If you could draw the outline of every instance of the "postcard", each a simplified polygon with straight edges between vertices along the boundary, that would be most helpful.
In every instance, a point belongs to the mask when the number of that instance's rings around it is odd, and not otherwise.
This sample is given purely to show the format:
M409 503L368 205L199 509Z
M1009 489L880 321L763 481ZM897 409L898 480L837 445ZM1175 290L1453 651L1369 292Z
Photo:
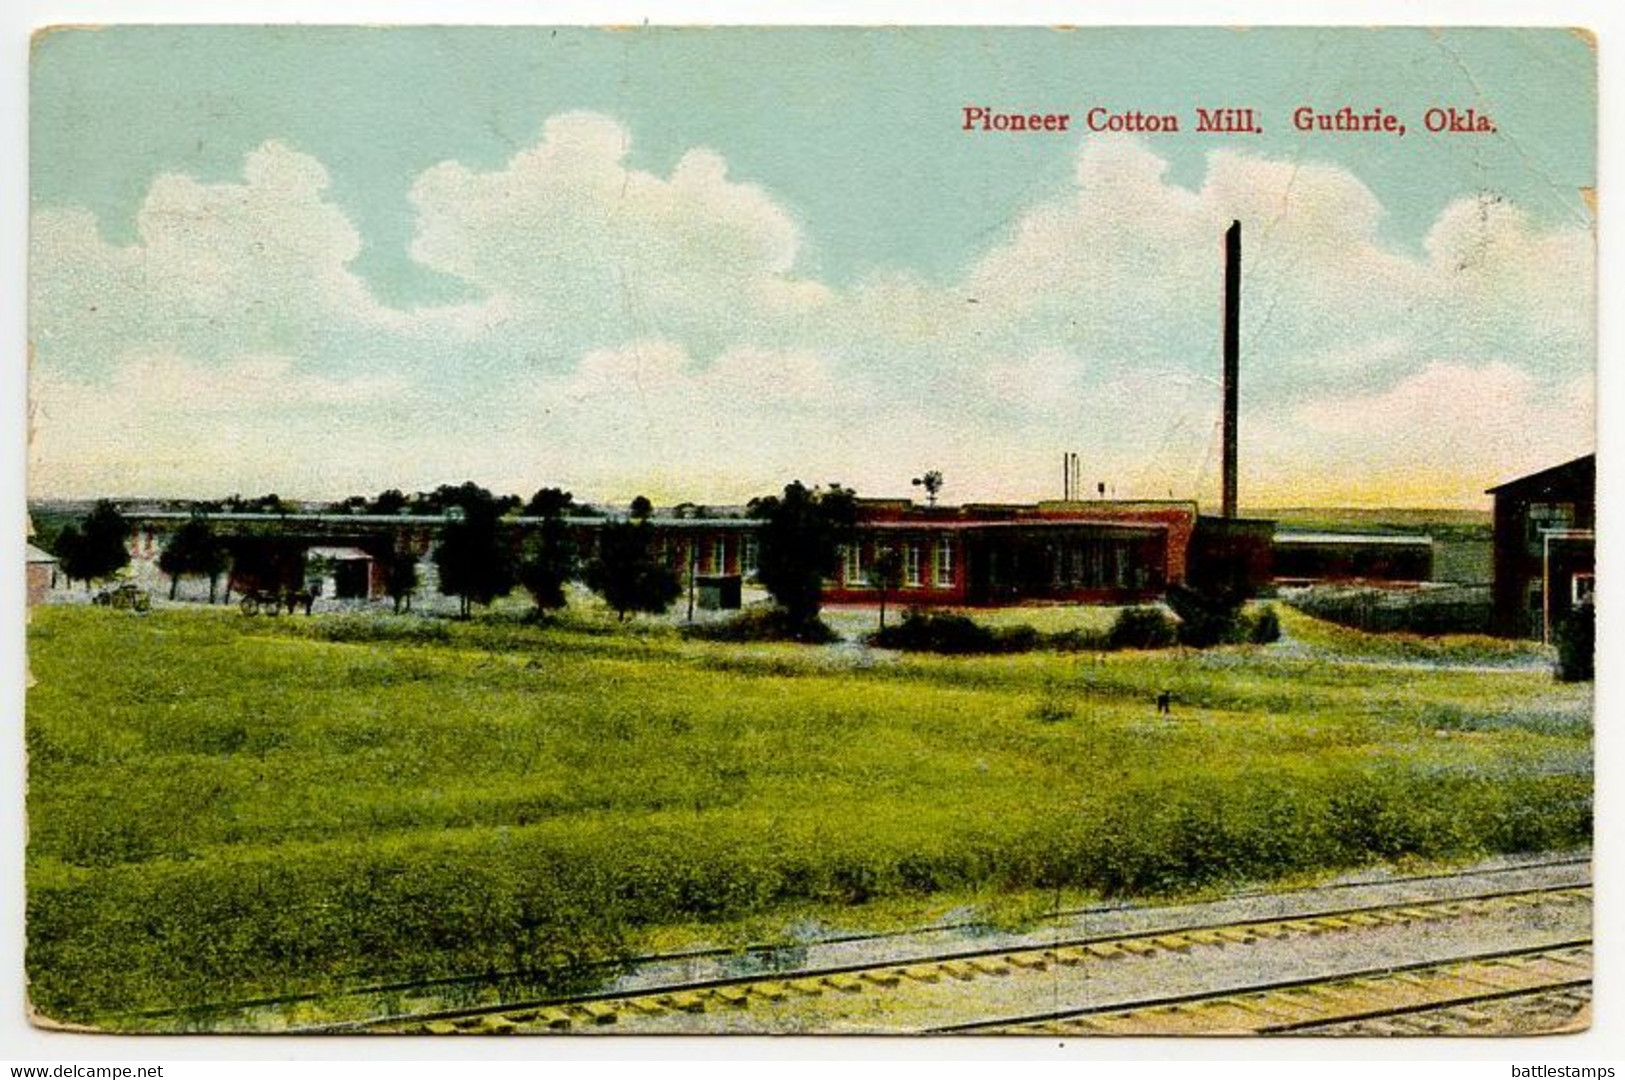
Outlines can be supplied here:
M1584 1030L1592 997L1597 41L1579 29L115 26L40 30L31 49L26 976L35 1025L123 1033L1145 1035L1535 1035Z

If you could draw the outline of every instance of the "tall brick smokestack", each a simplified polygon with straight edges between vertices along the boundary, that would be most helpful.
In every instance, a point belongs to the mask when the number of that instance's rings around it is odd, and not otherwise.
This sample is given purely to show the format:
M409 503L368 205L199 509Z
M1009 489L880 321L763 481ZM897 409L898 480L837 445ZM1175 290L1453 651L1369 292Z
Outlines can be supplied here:
M1237 516L1237 481L1238 461L1237 438L1238 416L1239 344L1241 223L1234 220L1225 234L1224 310L1223 321L1223 467L1222 516L1229 519Z

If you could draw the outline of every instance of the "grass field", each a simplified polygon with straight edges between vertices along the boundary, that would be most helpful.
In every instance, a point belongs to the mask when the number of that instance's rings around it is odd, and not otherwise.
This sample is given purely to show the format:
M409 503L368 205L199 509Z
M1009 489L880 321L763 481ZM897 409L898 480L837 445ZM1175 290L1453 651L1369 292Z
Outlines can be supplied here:
M1387 669L1387 643L1291 615L1282 647L1183 652L906 658L848 646L721 645L682 640L670 626L569 618L552 627L383 616L249 619L225 611L169 610L143 617L85 607L38 609L30 626L28 960L33 1003L54 1019L140 1028L137 1012L446 974L514 973L536 987L576 986L586 966L685 933L783 933L796 920L919 910L1048 890L1069 895L1153 895L1394 860L1575 847L1589 842L1592 784L1590 687L1556 685L1544 670ZM1174 692L1174 717L1158 718L1151 702L1162 687Z

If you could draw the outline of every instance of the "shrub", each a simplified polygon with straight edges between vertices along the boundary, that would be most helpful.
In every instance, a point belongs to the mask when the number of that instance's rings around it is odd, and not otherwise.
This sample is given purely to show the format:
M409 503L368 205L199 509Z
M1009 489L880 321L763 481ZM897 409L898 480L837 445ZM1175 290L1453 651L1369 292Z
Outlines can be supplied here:
M1594 679L1595 618L1593 605L1586 604L1574 608L1560 621L1556 629L1556 644L1558 652L1557 679L1567 682L1588 681Z
M914 609L907 612L902 622L871 635L873 645L912 651L925 651L953 654L988 653L996 651L993 632L964 616L951 614L935 614Z
M1049 634L1043 641L1046 646L1058 652L1104 651L1112 647L1109 638L1108 632L1096 629L1075 628Z
M1162 609L1155 607L1135 607L1125 609L1119 614L1108 635L1108 644L1115 649L1156 649L1169 647L1176 643L1179 625Z
M1177 635L1180 644L1196 648L1205 648L1221 644L1234 644L1248 640L1241 616L1245 597L1239 592L1205 592L1186 587L1173 586L1168 589L1168 602L1178 616L1179 621Z
M683 636L706 641L734 643L789 641L811 644L826 644L839 640L839 635L818 617L797 621L792 619L784 609L775 606L746 611L727 621L686 625L680 631Z
M1248 618L1248 639L1252 644L1263 645L1278 641L1281 636L1281 627L1278 614L1272 606L1265 606Z
M1013 653L1029 652L1050 643L1045 636L1029 625L994 628L986 627L963 615L925 612L916 609L908 612L901 624L888 627L868 638L872 645L909 651L925 651L951 655Z

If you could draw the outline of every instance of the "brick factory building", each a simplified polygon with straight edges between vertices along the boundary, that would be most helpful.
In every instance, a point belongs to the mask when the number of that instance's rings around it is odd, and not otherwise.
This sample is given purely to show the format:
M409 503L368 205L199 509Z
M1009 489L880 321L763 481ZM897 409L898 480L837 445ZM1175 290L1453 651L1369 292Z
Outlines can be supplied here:
M1553 630L1574 606L1591 603L1594 590L1595 454L1591 454L1490 488L1487 493L1494 496L1494 549L1493 626L1499 634L1551 641Z
M1171 584L1238 582L1256 588L1269 582L1272 522L1201 517L1194 501L1076 501L925 507L901 500L859 500L857 526L823 595L829 603L873 603L879 596L868 575L880 551L896 550L903 573L894 600L919 606L986 606L1039 601L1134 603L1159 598ZM220 513L208 519L231 556L230 590L308 587L333 599L380 599L385 593L380 567L390 552L407 551L426 560L448 518L425 516ZM674 518L650 517L656 551L685 584L692 576L703 607L736 607L756 568L759 522L744 517ZM132 515L132 558L151 573L166 541L192 514L172 511ZM605 517L568 518L583 557L589 557ZM538 520L520 517L505 521L516 551Z

